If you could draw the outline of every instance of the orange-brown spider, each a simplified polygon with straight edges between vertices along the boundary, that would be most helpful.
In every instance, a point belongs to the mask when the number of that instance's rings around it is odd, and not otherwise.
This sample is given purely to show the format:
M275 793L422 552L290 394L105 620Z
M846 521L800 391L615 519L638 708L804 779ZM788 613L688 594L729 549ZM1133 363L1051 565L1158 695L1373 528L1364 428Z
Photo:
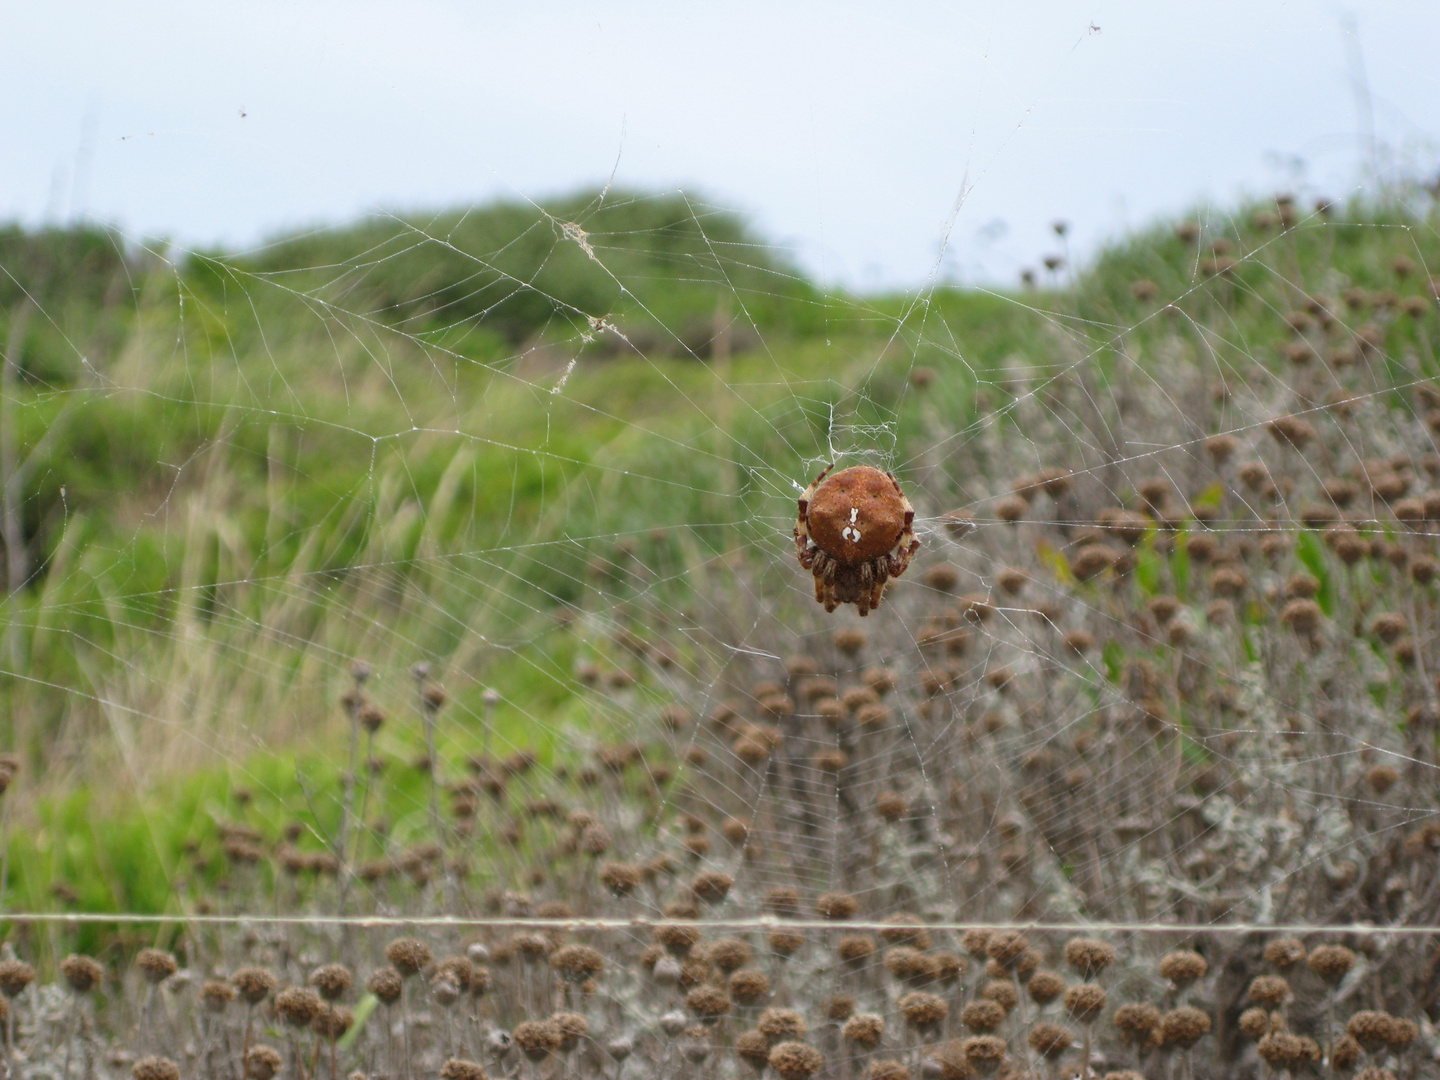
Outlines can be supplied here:
M814 574L816 600L832 613L842 603L853 603L862 617L880 605L886 581L903 573L920 544L913 532L914 509L892 475L869 466L854 466L830 475L834 465L826 468L800 496L794 536L800 565Z

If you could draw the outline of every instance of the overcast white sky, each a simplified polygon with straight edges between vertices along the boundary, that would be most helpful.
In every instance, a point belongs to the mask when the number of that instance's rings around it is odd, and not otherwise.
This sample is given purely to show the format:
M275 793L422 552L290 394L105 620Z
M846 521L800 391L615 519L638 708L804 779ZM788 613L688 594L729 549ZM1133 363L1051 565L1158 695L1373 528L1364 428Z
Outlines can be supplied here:
M661 2L463 3L444 0L274 0L0 1L0 219L113 221L134 236L168 235L185 245L250 243L277 230L342 219L376 208L414 209L514 195L537 198L604 181L705 193L712 201L749 212L817 274L857 287L915 286L927 279L952 218L946 277L1006 281L1056 246L1049 222L1068 218L1076 251L1197 201L1285 189L1342 196L1367 182L1346 16L1352 10L1379 139L1431 166L1440 161L1429 139L1440 134L1440 3L1357 0L1353 8L1309 0L1130 0L912 3Z

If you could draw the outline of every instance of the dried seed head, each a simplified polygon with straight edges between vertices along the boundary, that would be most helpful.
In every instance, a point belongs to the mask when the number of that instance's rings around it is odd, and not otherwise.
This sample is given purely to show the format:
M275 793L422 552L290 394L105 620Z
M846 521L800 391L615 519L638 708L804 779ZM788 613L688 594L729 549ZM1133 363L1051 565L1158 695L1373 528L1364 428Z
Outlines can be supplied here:
M1023 955L1030 947L1028 939L1024 934L1018 931L995 931L988 935L985 945L986 955L1006 969L1015 967Z
M1305 960L1307 953L1305 945L1300 939L1293 937L1281 937L1273 939L1267 943L1263 951L1263 959L1271 965L1284 970Z
M779 886L769 889L764 900L764 907L767 912L781 918L798 916L801 909L801 900L799 892L795 888L787 886Z
M963 1043L958 1040L953 1040L935 1048L922 1064L922 1075L928 1080L969 1080L974 1074L974 1069L965 1055Z
M71 954L60 963L60 972L72 990L78 994L88 993L103 981L104 969L97 961L90 957Z
M1359 1062L1363 1053L1362 1049L1353 1037L1346 1035L1336 1042L1331 1051L1331 1063L1334 1068L1341 1071L1347 1071L1354 1068Z
M350 1009L335 1005L323 1005L311 1022L311 1029L324 1039L335 1040L344 1036L354 1024L354 1016Z
M562 1053L567 1053L574 1049L578 1042L589 1033L589 1022L585 1016L571 1012L557 1012L551 1016L549 1021L558 1033L560 1039L558 1048Z
M1078 937L1068 940L1064 948L1064 956L1067 963L1083 978L1088 980L1093 978L1114 962L1116 954L1112 945L1094 938Z
M433 954L427 945L415 938L399 938L392 940L385 948L385 958L402 977L412 977L432 962Z
M275 990L277 982L274 976L267 970L256 967L242 967L233 973L230 980L246 1003L253 1006L261 1002Z
M442 1065L439 1074L441 1080L489 1080L483 1067L476 1063L464 1059L450 1058Z
M1212 1024L1210 1016L1201 1010L1192 1006L1182 1006L1165 1013L1161 1020L1160 1029L1162 1042L1187 1049L1210 1031Z
M246 1080L271 1080L280 1072L283 1062L282 1055L274 1048L261 1044L254 1044L245 1052L243 1064Z
M768 934L767 941L770 951L781 958L789 957L799 950L804 944L806 940L804 934L796 930L774 929Z
M1008 1048L1004 1039L993 1035L967 1037L961 1044L965 1058L976 1071L986 1076L993 1075L1005 1061Z
M742 968L731 973L728 983L731 998L742 1005L748 1006L761 1003L769 997L770 983L764 972L754 968Z
M921 1031L928 1031L936 1028L948 1017L949 1007L945 1000L936 994L920 991L911 991L899 999L897 1006L909 1025Z
M910 1072L909 1068L897 1060L889 1059L883 1059L870 1062L865 1075L865 1080L910 1080Z
M849 994L836 994L826 1000L823 1011L828 1020L838 1022L845 1021L854 1014L857 1004L855 997Z
M795 1010L771 1007L764 1010L758 1020L756 1027L772 1044L803 1038L807 1032L807 1026L802 1016Z
M1158 966L1159 974L1178 986L1185 986L1205 976L1208 971L1208 962L1197 952L1186 950L1177 950L1165 954L1161 959Z
M987 982L981 991L981 998L995 1002L1008 1012L1017 1006L1019 999L1015 985L1008 979L996 979Z
M842 1029L843 1038L865 1050L872 1050L879 1046L884 1034L885 1024L881 1016L869 1013L860 1013L849 1017Z
M987 1034L995 1030L1004 1022L1007 1012L1000 1004L992 1000L982 998L968 1002L961 1011L960 1018L963 1025L969 1030L978 1034Z
M1263 1038L1270 1031L1270 1015L1266 1009L1256 1006L1252 1006L1241 1013L1238 1023L1240 1030L1249 1037L1256 1040Z
M1148 1003L1127 1003L1118 1007L1113 1017L1113 1022L1126 1045L1147 1046L1152 1040L1152 1036L1161 1026L1162 1017L1158 1007Z
M736 1037L734 1046L737 1057L752 1068L759 1076L768 1066L770 1043L759 1030L747 1030Z
M1065 991L1066 985L1063 977L1057 972L1041 969L1031 976L1026 985L1027 992L1034 1002L1042 1006L1046 1005L1060 997ZM965 1015L962 1011L962 1023Z
M725 900L733 883L733 876L720 871L703 871L692 879L690 887L692 892L698 900L706 904L717 905Z
M25 990L36 978L35 969L23 961L13 960L0 961L0 991L8 998L13 999Z
M543 1061L553 1051L559 1048L561 1041L561 1034L549 1020L544 1021L526 1021L516 1025L512 1033L515 1045L519 1046L524 1055L533 1062Z
M148 982L155 984L162 982L178 970L178 964L174 956L168 952L153 948L141 949L135 960L135 964L141 971Z
M323 999L329 1002L338 1001L352 986L352 976L348 968L338 962L317 967L309 976L309 985L315 988Z
M221 1013L236 998L237 994L233 986L226 982L211 980L202 984L199 993L200 999L207 1010L213 1013Z
M556 950L550 957L550 965L565 981L577 984L600 973L605 965L600 951L586 945L568 945Z
M133 1080L179 1080L180 1072L177 1064L167 1058L156 1056L148 1056L140 1059L134 1063L131 1069Z
M823 1056L819 1050L807 1044L796 1041L788 1041L779 1044L771 1049L768 1060L771 1068L784 1080L806 1080L820 1070L824 1061Z
M319 996L313 991L306 988L291 987L277 994L275 998L275 1008L278 1015L288 1024L294 1027L301 1027L309 1025L325 1007Z
M836 944L836 954L841 961L853 967L863 964L873 957L878 947L873 936L866 934L843 935ZM887 954L887 967L889 967L889 959Z
M712 986L697 986L686 994L685 1007L703 1023L712 1024L731 1011L731 1000L724 991Z
M821 894L816 903L816 914L821 918L834 921L844 921L854 917L858 911L859 905L855 897L847 893L832 893Z
M1387 1047L1389 1042L1390 1029L1393 1019L1388 1013L1370 1010L1362 1010L1352 1015L1346 1024L1346 1031L1367 1053L1375 1053Z
M1032 1026L1028 1038L1029 1045L1041 1056L1052 1061L1060 1057L1073 1045L1075 1040L1073 1032L1061 1025L1042 1021Z
M1107 996L1103 987L1093 983L1082 983L1070 987L1064 992L1063 1004L1067 1012L1079 1024L1091 1024L1104 1010L1107 1003Z
M1354 966L1356 959L1355 953L1347 947L1340 945L1321 945L1311 951L1307 962L1313 972L1332 986L1340 982Z
M367 991L372 994L384 1004L390 1006L400 999L403 988L403 978L395 968L387 966L378 969L371 974L366 984Z
M1248 991L1249 1000L1262 1007L1269 1009L1279 1008L1290 996L1290 987L1288 981L1281 976L1263 975L1255 978L1251 981Z

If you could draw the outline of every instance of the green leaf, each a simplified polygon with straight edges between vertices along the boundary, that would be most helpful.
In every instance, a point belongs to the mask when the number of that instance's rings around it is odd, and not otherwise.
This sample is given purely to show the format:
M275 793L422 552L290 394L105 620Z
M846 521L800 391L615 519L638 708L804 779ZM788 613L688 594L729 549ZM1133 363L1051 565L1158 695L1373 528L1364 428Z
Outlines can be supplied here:
M367 1020L380 1002L374 994L367 994L359 1003L354 1011L354 1022L346 1033L336 1043L338 1050L347 1051L357 1039Z

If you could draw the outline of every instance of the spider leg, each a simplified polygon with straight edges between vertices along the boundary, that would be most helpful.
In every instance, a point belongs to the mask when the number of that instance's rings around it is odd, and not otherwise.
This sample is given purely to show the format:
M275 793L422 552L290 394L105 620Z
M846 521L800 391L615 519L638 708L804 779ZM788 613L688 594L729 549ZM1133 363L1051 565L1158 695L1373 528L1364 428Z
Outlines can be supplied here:
M824 478L834 469L834 463L832 462L818 475L812 484L812 488L819 485Z

